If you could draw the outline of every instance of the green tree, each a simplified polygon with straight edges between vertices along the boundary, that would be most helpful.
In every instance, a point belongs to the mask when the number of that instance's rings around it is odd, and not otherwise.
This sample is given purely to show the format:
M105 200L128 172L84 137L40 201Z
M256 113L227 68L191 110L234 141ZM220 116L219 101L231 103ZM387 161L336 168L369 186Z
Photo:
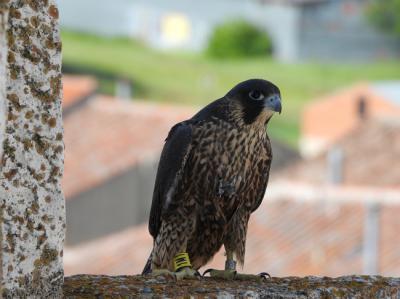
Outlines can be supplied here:
M223 58L245 57L267 55L271 53L271 41L266 33L254 25L243 20L237 21L229 21L216 27L209 41L207 50L207 54L212 57Z
M400 0L373 0L369 5L367 9L367 15L370 21L379 28L387 32L395 34L400 37Z

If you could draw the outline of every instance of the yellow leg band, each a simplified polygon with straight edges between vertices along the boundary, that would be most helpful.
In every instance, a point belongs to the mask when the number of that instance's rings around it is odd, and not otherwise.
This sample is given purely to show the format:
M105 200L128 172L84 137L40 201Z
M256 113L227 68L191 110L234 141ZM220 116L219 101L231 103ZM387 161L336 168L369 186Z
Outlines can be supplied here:
M185 267L192 267L192 265L191 265L188 253L184 252L182 253L178 253L174 258L174 268L175 272L176 272Z

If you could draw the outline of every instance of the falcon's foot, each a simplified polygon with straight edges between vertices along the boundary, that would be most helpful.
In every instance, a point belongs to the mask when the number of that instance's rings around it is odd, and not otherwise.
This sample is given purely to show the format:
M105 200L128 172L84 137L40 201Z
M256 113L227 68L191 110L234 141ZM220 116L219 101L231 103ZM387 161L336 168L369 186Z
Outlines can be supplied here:
M200 279L201 277L200 273L196 270L193 269L189 267L185 267L176 272L174 272L177 280L190 279Z
M238 273L234 270L223 270L207 269L203 274L204 277L208 272L210 275L210 277L223 279L228 280L250 280L259 282L264 281L268 278L266 277L272 277L267 273L263 272L257 275L249 274L244 274Z
M150 275L155 277L159 276L163 276L169 278L176 279L174 280L193 279L200 279L201 276L199 272L191 268L187 267L186 267L176 272L169 271L168 269L154 269L151 273Z
M182 252L177 254L174 258L174 266L175 272L170 271L167 269L153 269L151 275L154 276L163 276L172 277L176 280L191 279L200 279L201 275L198 271L193 269L191 264L190 261L188 253L184 252Z
M217 278L219 278L227 280L234 280L237 274L236 270L223 270L207 269L203 274L203 278L208 272L210 276L210 277Z

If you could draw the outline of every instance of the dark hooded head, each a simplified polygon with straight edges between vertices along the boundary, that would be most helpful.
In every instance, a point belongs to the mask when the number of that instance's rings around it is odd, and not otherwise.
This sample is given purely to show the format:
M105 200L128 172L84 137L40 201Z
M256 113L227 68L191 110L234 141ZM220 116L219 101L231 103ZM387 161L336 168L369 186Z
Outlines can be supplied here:
M257 121L261 121L267 123L274 113L275 112L281 113L282 108L280 91L278 87L272 83L268 81L260 79L249 79L238 84L225 95L228 99L236 101L242 111L242 116L245 123L250 124Z

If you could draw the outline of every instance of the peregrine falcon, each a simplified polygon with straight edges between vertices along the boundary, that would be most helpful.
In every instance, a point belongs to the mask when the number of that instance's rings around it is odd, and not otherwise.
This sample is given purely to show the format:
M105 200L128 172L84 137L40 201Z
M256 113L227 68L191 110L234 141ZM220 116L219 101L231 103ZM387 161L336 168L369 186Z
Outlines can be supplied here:
M282 112L280 89L269 81L258 79L250 79L236 85L223 97L214 101L202 109L190 119L179 123L172 127L167 137L160 159L155 183L149 222L149 231L153 238L153 248L142 274L160 275L169 273L179 279L197 276L197 270L211 260L223 244L226 252L225 270L212 270L210 276L240 278L236 271L236 261L244 265L246 236L249 217L261 204L267 186L272 156L270 141L266 131L266 126L275 112Z

